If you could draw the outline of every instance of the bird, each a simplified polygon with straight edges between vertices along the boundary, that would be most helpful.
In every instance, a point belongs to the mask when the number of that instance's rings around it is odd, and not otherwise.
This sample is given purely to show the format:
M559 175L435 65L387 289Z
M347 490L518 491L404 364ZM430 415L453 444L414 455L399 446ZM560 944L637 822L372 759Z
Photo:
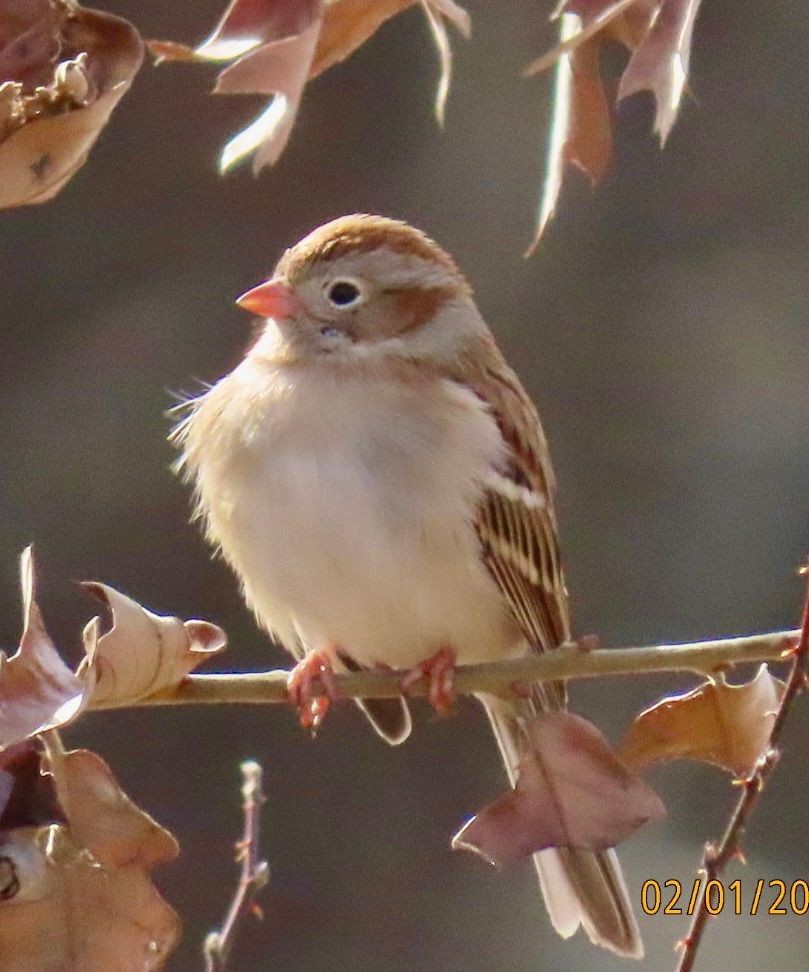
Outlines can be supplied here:
M424 233L403 221L356 213L324 223L282 254L271 276L236 301L258 319L258 336L235 369L188 402L171 435L181 454L176 466L194 487L195 510L210 541L229 563L259 624L298 660L289 677L289 693L306 725L319 724L328 705L317 685L333 693L332 672L379 668L410 669L401 698L359 700L376 731L392 745L404 742L412 726L404 693L417 678L429 679L429 699L439 712L451 708L453 666L514 658L555 649L571 637L570 605L560 557L550 454L538 412L477 308L471 286L452 257ZM644 950L616 852L550 848L533 855L551 924L565 938L582 926L592 942L622 956L641 957ZM535 713L567 707L563 683L534 684L520 699L480 694L512 786L525 748L526 726Z

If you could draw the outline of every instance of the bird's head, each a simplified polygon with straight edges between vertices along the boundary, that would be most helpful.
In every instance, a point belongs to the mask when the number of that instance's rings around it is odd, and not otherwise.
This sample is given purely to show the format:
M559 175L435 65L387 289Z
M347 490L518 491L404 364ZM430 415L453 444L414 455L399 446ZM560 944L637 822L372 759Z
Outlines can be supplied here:
M239 297L238 305L266 321L271 341L299 361L327 355L340 359L398 357L417 358L425 354L454 355L461 340L485 329L472 301L471 288L450 256L426 235L403 222L377 216L351 214L321 226L283 254L271 278Z

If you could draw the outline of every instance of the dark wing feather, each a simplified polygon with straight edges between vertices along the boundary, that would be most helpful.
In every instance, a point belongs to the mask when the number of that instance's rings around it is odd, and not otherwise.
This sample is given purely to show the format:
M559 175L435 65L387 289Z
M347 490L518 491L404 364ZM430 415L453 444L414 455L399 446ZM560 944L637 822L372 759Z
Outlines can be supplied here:
M558 557L556 533L547 510L531 509L518 499L510 499L494 489L488 489L479 507L475 526L481 542L482 558L509 605L513 615L534 650L540 652L554 649L569 638L569 628L567 598ZM537 701L545 708L555 708L565 704L565 693L561 682L537 686Z

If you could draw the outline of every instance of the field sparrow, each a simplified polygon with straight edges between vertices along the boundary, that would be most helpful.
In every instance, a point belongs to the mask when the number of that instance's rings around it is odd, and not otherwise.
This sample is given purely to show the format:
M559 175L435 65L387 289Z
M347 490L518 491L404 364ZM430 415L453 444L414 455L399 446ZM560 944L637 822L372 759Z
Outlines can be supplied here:
M413 678L431 677L430 697L437 708L447 707L454 662L477 663L552 649L570 637L568 597L559 558L548 449L536 410L500 352L473 299L471 288L450 257L425 235L402 222L356 214L318 228L283 255L271 279L245 294L238 303L265 321L260 336L237 368L192 402L174 434L182 450L181 467L192 482L207 534L236 572L257 619L300 661L290 677L290 693L310 722L322 715L310 689L314 677L328 684L331 671L382 666L414 669ZM560 849L534 855L551 922L567 938L582 924L592 941L622 955L640 957L642 946L616 853ZM564 686L547 683L516 702L481 696L513 784L526 725L536 707L547 710L565 706ZM361 702L377 731L394 744L403 741L411 727L405 698Z

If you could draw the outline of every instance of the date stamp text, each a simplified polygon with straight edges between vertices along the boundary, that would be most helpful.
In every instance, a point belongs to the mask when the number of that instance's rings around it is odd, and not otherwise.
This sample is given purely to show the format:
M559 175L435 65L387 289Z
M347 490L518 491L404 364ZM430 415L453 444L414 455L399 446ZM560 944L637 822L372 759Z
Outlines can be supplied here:
M790 915L803 916L809 912L809 883L802 879L786 882L779 879L768 880L760 878L754 881L744 881L737 879L728 883L715 879L709 880L704 888L706 910L714 916L724 913L739 915ZM705 882L705 877L697 877L690 886L675 879L669 879L662 882L654 879L645 880L641 890L641 907L646 915L693 915L698 907Z

